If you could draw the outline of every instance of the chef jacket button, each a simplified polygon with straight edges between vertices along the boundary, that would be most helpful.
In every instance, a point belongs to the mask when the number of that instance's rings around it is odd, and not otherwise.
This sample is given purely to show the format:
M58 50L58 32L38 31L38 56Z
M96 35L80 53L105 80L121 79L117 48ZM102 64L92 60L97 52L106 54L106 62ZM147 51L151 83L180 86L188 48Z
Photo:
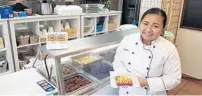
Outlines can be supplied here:
M149 56L149 60L151 57L152 56Z
M128 62L129 65L132 63Z
M153 48L156 48L154 45Z
M138 42L136 42L136 45L138 45Z
M134 52L131 53L134 54Z
M145 91L146 90L149 88L145 87Z
M150 68L148 67L145 69L150 70Z
M126 94L129 94L129 92L126 92Z

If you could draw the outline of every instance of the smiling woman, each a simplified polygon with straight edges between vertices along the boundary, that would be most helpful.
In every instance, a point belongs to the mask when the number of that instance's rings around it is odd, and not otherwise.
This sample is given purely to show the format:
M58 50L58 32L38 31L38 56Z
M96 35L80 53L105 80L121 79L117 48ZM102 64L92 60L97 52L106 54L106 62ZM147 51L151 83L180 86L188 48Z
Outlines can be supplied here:
M126 72L133 75L137 77L141 87L126 87L128 88L120 87L119 90L119 94L122 95L164 95L166 94L166 90L169 90L174 88L180 83L181 77L181 65L179 56L176 48L174 44L160 36L164 31L167 19L166 14L162 9L156 8L151 8L144 13L141 19L140 26L140 33L131 35L124 38L121 42L116 51L116 54L114 59L113 66L114 70L118 72Z
M166 24L167 18L167 17L164 11L158 8L153 8L149 10L144 13L141 19L140 27L142 39L144 44L148 45L152 42L150 41L156 40L160 35L161 33L162 35Z

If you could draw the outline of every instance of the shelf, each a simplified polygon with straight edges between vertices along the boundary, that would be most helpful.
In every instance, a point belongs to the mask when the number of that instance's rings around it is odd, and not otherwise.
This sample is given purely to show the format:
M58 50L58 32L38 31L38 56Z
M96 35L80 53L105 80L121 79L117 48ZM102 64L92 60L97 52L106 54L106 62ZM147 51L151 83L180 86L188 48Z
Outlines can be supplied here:
M84 36L95 35L95 33L89 33L85 34L84 32Z
M107 32L113 32L117 30L115 30L110 30Z
M45 44L47 42L40 42L41 44Z
M76 36L72 37L68 37L68 39L76 39L78 37Z
M21 45L16 48L21 48L31 46L41 44L39 43L33 43L33 44Z
M0 48L0 52L7 51L7 49L5 48Z
M11 73L10 71L5 71L7 72L0 73L0 76L5 75Z
M86 25L88 26L84 26L84 28L94 27L94 25Z
M96 34L107 33L106 31L102 31L100 32L96 32Z

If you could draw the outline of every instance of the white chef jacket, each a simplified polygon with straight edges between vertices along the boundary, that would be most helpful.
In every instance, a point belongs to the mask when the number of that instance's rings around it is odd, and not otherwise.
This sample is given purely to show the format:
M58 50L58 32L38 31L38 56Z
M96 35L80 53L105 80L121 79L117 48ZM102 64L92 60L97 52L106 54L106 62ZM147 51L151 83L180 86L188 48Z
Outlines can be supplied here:
M113 64L113 67L115 71L124 72L130 72L139 76L143 78L146 78L149 86L144 88L119 88L119 94L122 95L165 95L167 90L173 89L175 87L180 83L181 79L181 65L179 56L176 47L172 43L161 37L153 41L152 41L151 45L147 45L143 44L141 38L140 33L136 33L136 34L131 35L124 38L117 49Z

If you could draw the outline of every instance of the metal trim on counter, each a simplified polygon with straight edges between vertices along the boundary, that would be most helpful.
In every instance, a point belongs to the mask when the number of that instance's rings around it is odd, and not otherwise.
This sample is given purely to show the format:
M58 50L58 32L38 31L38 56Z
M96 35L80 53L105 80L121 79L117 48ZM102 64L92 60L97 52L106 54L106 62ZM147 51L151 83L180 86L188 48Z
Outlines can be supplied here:
M96 36L85 38L69 41L67 43L68 47L67 49L55 50L45 50L46 53L50 56L54 58L61 58L63 57L72 55L87 51L101 47L108 46L108 45L117 44L126 36L139 32L139 31L138 27L137 29L132 29L120 31L112 32L113 33L104 34ZM43 48L41 49L45 49L47 48ZM47 46L42 46L45 47Z

